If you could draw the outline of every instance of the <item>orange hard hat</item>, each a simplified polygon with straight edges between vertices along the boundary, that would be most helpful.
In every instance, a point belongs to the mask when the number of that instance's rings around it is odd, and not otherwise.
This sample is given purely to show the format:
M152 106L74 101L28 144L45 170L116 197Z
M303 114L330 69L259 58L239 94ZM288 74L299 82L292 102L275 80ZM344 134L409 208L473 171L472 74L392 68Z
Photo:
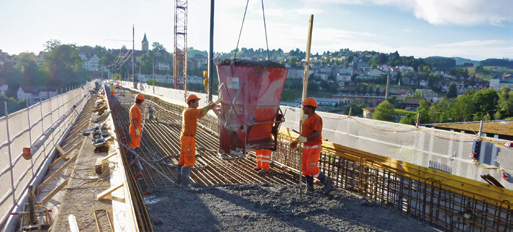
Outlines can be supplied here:
M313 98L312 97L305 99L305 101L303 102L303 106L311 106L317 108L318 106L317 101Z
M189 101L193 100L197 100L195 99L200 100L202 99L200 98L194 94L192 94L190 95L189 96L186 101L188 104L189 102Z
M145 100L144 95L141 93L140 93L136 95L135 99L140 100Z

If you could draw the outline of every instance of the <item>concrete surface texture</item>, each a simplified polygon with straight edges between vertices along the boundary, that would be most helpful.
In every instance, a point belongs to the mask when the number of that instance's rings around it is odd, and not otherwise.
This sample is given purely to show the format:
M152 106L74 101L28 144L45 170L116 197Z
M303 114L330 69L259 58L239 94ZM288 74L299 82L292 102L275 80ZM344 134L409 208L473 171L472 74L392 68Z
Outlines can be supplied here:
M428 225L397 211L378 204L368 202L348 192L341 190L334 191L328 195L323 195L321 186L316 186L316 192L310 195L299 196L297 187L293 186L258 184L242 184L238 185L210 186L197 186L188 191L175 187L154 189L150 190L150 195L145 196L146 206L151 213L151 217L155 231L418 231L438 231Z

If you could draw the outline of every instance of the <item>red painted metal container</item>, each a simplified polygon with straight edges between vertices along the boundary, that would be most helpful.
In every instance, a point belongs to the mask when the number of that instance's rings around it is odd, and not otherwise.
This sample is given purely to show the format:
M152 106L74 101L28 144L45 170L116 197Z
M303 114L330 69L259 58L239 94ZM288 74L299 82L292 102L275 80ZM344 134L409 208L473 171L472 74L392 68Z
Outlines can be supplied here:
M225 60L218 63L217 67L219 80L220 92L222 99L220 110L217 112L220 122L220 153L226 153L241 152L245 154L247 150L252 150L264 148L274 150L276 149L277 133L280 125L284 118L279 107L280 101L288 70L278 63L267 61L229 60Z

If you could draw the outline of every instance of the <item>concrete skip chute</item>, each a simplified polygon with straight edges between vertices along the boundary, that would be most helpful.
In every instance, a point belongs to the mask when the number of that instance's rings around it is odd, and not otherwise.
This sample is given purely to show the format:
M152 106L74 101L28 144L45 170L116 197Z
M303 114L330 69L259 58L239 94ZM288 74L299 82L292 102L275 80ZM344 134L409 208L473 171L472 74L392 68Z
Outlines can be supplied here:
M219 92L222 97L221 106L215 112L219 119L220 143L219 152L222 154L235 154L239 153L246 154L247 150L265 149L276 150L277 141L279 128L284 119L283 113L280 109L280 101L288 71L284 66L276 62L267 61L234 60L228 59L219 62L217 66L220 87Z

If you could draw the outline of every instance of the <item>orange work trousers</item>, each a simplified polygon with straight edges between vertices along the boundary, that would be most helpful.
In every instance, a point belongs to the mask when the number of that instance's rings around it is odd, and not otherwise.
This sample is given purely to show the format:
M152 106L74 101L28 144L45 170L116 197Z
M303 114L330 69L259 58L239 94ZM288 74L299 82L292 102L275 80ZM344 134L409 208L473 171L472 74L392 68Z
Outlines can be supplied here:
M319 175L320 171L318 167L318 162L322 148L321 145L316 145L312 146L304 146L302 149L302 171L304 175L317 177Z
M196 148L195 139L194 137L182 135L180 138L180 146L181 144L180 156L178 164L179 165L186 167L193 167L195 163Z
M111 96L115 96L115 91L111 91Z
M269 171L269 168L271 156L272 151L267 149L260 149L255 151L256 154L257 166L258 167L266 171Z
M136 136L135 131L135 129L134 128L131 132L130 130L130 135L131 139L130 144L130 148L135 148L140 147L141 143L141 136ZM138 128L140 135L142 135L142 128Z

